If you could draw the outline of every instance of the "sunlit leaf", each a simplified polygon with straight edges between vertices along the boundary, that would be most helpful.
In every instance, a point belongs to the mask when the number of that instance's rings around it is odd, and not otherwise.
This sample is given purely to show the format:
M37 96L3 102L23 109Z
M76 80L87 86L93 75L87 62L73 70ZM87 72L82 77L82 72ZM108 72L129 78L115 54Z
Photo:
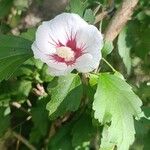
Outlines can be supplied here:
M75 74L70 74L59 78L55 87L51 89L51 99L49 103L47 105L47 110L49 111L49 115L52 117L57 117L64 114L65 112L72 111L76 111L79 106L81 100L82 92L82 88L81 81L79 75Z
M71 12L74 13L76 13L82 17L85 9L87 6L87 1L84 1L84 2L81 0L71 0L70 3Z
M127 45L127 40L126 42L127 38L127 28L124 28L119 35L118 40L118 50L119 54L123 60L124 63L127 70L127 73L130 74L131 70L131 60L130 53L131 47Z
M91 24L93 24L95 20L95 17L93 11L90 9L86 9L86 10L84 14L84 20Z
M108 42L106 40L102 49L102 53L104 57L111 53L114 48L113 43L112 42Z
M94 115L96 119L98 119L101 124L104 124L103 137L101 143L101 150L109 149L107 150L111 150L116 145L118 150L127 150L134 140L134 135L135 133L133 116L134 116L139 119L143 116L144 116L143 113L140 108L142 104L141 100L138 97L132 90L131 86L125 82L125 81L118 77L117 76L105 73L103 73L99 75L98 85L97 90L95 95L95 99L93 103L93 109L96 113ZM106 123L111 123L110 127Z

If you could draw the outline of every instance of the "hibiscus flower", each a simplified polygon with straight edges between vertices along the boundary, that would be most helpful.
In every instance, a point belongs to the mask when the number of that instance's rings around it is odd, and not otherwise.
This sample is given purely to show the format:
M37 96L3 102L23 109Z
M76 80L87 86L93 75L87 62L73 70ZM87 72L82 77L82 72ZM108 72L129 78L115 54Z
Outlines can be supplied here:
M62 13L53 19L49 21L44 21L38 28L36 33L36 37L34 43L32 44L32 48L34 55L35 58L39 59L48 65L49 69L49 73L54 76L66 75L68 73L75 69L80 72L85 73L90 72L98 67L101 57L101 49L103 45L103 38L101 33L95 26L91 25L90 25L82 19L79 15L70 13Z

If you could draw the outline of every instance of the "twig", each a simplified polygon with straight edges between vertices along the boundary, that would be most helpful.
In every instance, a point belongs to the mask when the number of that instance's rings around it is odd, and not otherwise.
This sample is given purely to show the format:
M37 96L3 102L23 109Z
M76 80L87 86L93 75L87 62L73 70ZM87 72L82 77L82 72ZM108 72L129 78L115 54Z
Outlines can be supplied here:
M103 8L101 13L97 15L96 15L94 24L96 24L101 21L107 16L110 15L108 14L114 10L114 0L108 0L108 9L105 9ZM95 14L98 12L93 13Z
M104 34L104 40L107 41L112 42L117 36L127 22L130 18L133 13L133 11L137 4L139 0L123 0L123 1L120 7L117 11L116 13L111 20ZM108 14L107 13L109 12L105 12L106 13L104 14L103 14L104 12L102 12L102 13L97 16L96 17L95 23L96 23L100 21L106 16L103 16ZM105 63L110 66L113 71L117 71L104 59L102 60L106 62ZM98 72L99 66L95 71L95 73ZM112 2L111 4L113 4L113 2L114 1L109 1Z
M55 123L56 122L52 123L50 128L49 131L48 135L45 140L44 143L45 147L44 145L45 149L46 150L47 150L47 146L51 138L55 135L56 131Z
M15 126L11 128L13 129L17 128L17 127L22 125L23 124L27 121L28 121L33 117L29 116L27 118Z
M95 17L95 21L94 24L96 24L101 21L101 20L107 16L108 12L106 11L104 11L102 12Z
M29 115L31 115L31 113L26 110L26 109L20 106L22 105L17 102L13 102L11 103L10 104L10 105L24 112Z
M113 72L117 72L113 67L106 59L102 58L103 61L111 68Z
M106 41L110 41L110 42L114 40L119 33L130 18L133 13L133 11L137 4L139 0L123 0L123 1L120 7L117 11L116 13L110 22L107 28L106 29L104 36L104 38Z
M21 141L17 139L16 146L16 150L19 150L20 142ZM21 133L21 125L20 127L20 135Z
M30 143L29 142L28 140L27 140L19 134L13 131L12 132L13 136L15 137L24 144L31 150L36 150L36 148Z

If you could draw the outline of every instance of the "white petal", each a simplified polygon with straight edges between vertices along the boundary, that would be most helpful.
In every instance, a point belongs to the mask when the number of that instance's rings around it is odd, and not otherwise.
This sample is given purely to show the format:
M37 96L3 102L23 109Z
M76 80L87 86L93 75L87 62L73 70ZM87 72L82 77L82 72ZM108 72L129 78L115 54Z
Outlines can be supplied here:
M51 41L51 39L49 35L50 30L48 24L48 22L43 22L42 25L39 26L36 33L36 39L35 41L37 46L40 50L41 51L46 54L50 54L55 52L56 51L55 49L55 45L50 43L54 43L55 42Z
M49 31L50 36L55 40L53 41L59 41L63 44L65 45L68 39L68 37L74 37L77 32L80 28L85 26L88 25L80 16L76 14L67 13L63 13L57 16L53 19L51 21L47 22L49 24L50 32Z
M86 26L88 25L81 17L76 14L64 13L61 14L57 16L53 19L52 20L43 22L38 28L36 34L36 44L39 49L44 53L48 54L53 53L55 53L55 48L58 42L60 42L65 45L68 40L71 36L74 37L77 32L77 30L84 26Z
M87 53L88 54L85 54L80 57L76 60L76 65L75 69L76 69L80 72L85 73L90 72L97 68L99 64L99 60L94 59L92 55Z
M69 67L63 70L59 70L54 68L49 67L49 74L53 76L61 76L65 75L69 73L74 69L70 67Z
M34 56L34 58L39 59L44 62L46 63L47 62L49 58L48 59L48 55L47 55L41 51L40 50L37 46L35 42L32 44L32 48L31 46Z
M39 27L36 33L36 39L32 46L33 54L34 52L34 57L40 59L48 65L50 69L50 73L54 75L63 75L67 73L72 71L73 69L72 67L68 67L65 63L62 63L56 62L50 58L50 55L56 53L56 47L58 43L62 43L64 45L66 44L69 38L73 38L76 36L77 43L78 47L83 46L84 44L85 47L84 52L85 54L76 60L76 64L75 65L77 70L83 72L87 72L91 71L97 67L101 58L101 54L100 50L102 46L102 37L101 33L97 30L97 28L91 25L89 25L79 16L75 14L65 13L64 13L57 16L53 19L50 21L43 22Z
M83 72L89 72L97 68L99 64L101 57L101 49L103 45L103 38L101 34L96 27L92 26L93 25L89 25L84 28L82 28L78 31L77 36L77 43L78 47L85 45L84 46L84 53L86 53L77 59L76 67L78 71Z
M83 28L79 28L81 29L77 32L77 46L80 47L81 47L83 44L85 49L84 51L86 54L86 52L91 54L94 58L99 59L100 59L101 55L101 50L103 46L103 39L102 35L95 26L91 25L89 25Z
M55 61L51 59L49 55L44 53L39 50L41 49L38 49L35 43L35 41L32 45L32 49L34 54L34 56L36 59L40 59L41 61L45 63L49 66L56 69L63 70L67 68L67 65L65 63L61 63L55 62Z

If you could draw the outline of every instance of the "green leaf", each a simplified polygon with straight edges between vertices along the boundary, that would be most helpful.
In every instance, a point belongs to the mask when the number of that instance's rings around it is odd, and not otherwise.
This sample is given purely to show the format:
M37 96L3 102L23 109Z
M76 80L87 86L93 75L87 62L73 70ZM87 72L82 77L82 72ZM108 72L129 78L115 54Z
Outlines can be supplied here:
M10 116L9 115L5 116L4 115L5 109L7 108L1 107L0 108L0 136L1 136L6 132L10 125Z
M35 70L35 67L31 65L23 64L21 67L16 70L12 77L14 76L15 77L22 76L26 76L30 77L31 76L32 78Z
M14 0L1 0L0 3L0 19L1 19L6 16L9 12L11 7L12 7L13 1Z
M32 42L28 40L18 37L10 35L0 35L0 81L4 79L7 79L15 72L17 68L33 55L31 50L31 46Z
M29 3L28 0L15 0L14 3L14 4L17 9L22 11L28 8L29 7Z
M124 28L119 35L118 40L118 50L119 54L123 60L124 63L126 68L127 68L127 73L130 74L131 70L131 59L130 54L131 46L130 48L127 44L127 40L126 42L127 38L127 28Z
M32 86L32 82L27 80L23 80L21 81L20 81L17 87L17 93L15 94L19 94L19 95L27 97L29 94L31 90Z
M45 108L47 103L47 99L45 98L43 99L42 99L39 101L38 102L35 108L34 106L31 110L32 118L32 120L34 124L33 128L31 129L30 138L30 142L33 143L38 144L43 137L47 135L49 122L48 117L48 112Z
M72 149L71 139L71 135L70 135L72 124L70 123L68 124L67 124L61 127L57 132L51 139L48 145L48 149L51 150L72 150L73 148Z
M91 86L93 86L97 84L98 80L99 77L95 74L90 74L90 78L89 82Z
M115 70L114 75L122 79L123 80L125 80L124 76L120 73L120 72L116 71Z
M115 145L117 146L117 150L128 150L130 145L133 144L135 131L134 126L133 116L134 116L139 119L140 118L144 115L140 108L142 104L141 100L138 97L132 90L131 86L126 83L125 81L118 77L117 76L105 73L103 73L99 75L98 85L93 104L93 109L95 112L94 117L99 120L100 123L105 125L103 132L103 137L101 143L101 150L108 150L112 149ZM110 123L111 121L111 125L108 127L105 123Z
M73 111L77 110L80 104L80 102L82 94L82 88L81 81L79 75L75 74L68 74L70 75L59 77L57 85L53 88L51 90L51 99L49 103L47 105L47 107L46 107L49 112L49 114L53 119L53 117L55 118L69 111Z
M10 32L11 29L9 25L5 23L1 22L0 25L0 34L8 34L6 33Z
M140 121L136 121L135 119L135 124L136 136L136 140L132 146L131 149L136 150L149 150L150 146L150 123L148 119L144 118L143 117ZM143 111L148 118L150 115L150 107L143 107L143 109L142 107Z
M132 51L134 51L137 56L143 59L144 59L146 55L150 52L150 37L149 39L150 32L150 28L148 27L149 23L149 19L148 18L148 23L146 23L146 19L144 24L143 24L138 21L130 21L128 25L127 26L127 33L128 31L127 37L128 35L127 40L127 44L131 46L132 47Z
M108 42L106 40L102 49L102 53L105 58L107 55L111 53L114 48L114 47L112 42Z
M48 66L45 64L44 64L42 69L40 73L41 76L40 76L42 80L42 81L47 82L48 82L52 81L54 77L52 75L51 77L48 71Z
M34 41L35 37L36 28L31 28L29 29L25 32L21 33L21 35L20 36L31 41Z
M84 12L84 17L83 17L85 21L86 21L91 24L93 24L95 20L95 17L93 11L90 9L86 9L85 14Z
M13 79L13 80L4 81L0 83L0 105L5 106L9 106L9 101L12 100L19 101L19 103L20 103L27 99L28 96L31 90L32 86L32 85L31 81L26 80L22 80L18 79L17 80Z
M87 5L87 1L84 1L84 2L81 0L71 0L70 3L71 12L74 13L75 13L81 16L82 18L85 8L86 8L88 4Z
M84 143L88 143L88 147L90 144L90 142L92 138L96 132L95 133L96 129L93 127L92 122L92 118L86 114L85 114L81 116L79 120L77 120L77 121L74 125L72 129L72 136L73 134L72 143L73 147L82 147Z

